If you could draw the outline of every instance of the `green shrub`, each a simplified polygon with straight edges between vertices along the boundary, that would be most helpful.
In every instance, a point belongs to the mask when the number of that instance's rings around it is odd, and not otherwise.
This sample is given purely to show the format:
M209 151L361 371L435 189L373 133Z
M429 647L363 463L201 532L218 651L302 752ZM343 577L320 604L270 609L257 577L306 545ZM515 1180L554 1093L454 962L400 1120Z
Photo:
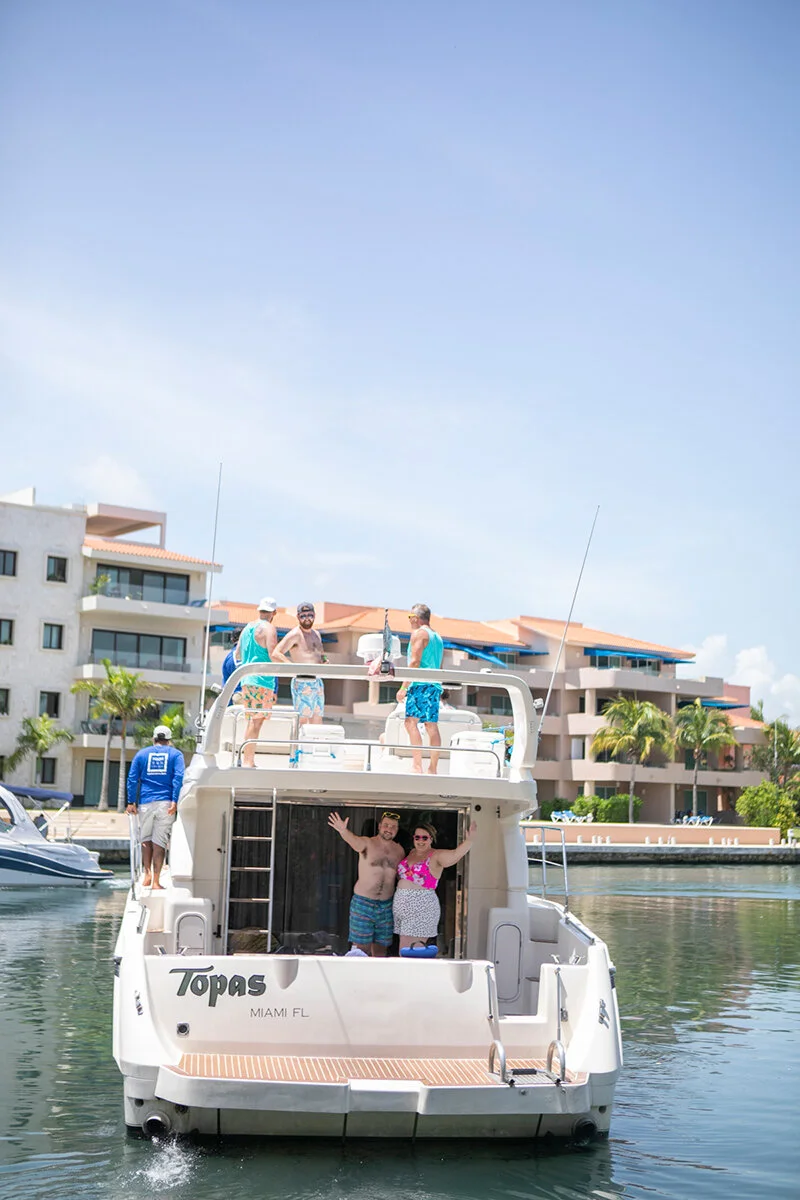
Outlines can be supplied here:
M557 797L550 801L541 801L537 820L547 821L551 820L553 811L562 811L570 809L570 802L563 798Z
M618 823L627 823L629 811L629 794L619 794L603 799L595 798L596 804L594 811L594 819L599 822ZM634 796L634 821L638 820L643 800Z
M579 796L572 806L572 811L578 816L585 816L592 815L596 820L596 809L598 798L594 795L584 796Z
M786 837L789 828L797 823L797 812L792 797L775 783L765 781L755 787L744 788L736 802L736 812L742 817L748 826L765 827L779 826L781 837Z

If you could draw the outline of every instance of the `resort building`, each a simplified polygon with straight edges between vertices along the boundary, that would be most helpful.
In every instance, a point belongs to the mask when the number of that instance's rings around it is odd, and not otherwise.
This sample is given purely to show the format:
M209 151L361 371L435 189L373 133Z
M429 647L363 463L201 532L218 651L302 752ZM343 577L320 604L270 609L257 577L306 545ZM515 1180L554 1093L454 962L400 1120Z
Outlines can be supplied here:
M452 705L473 709L488 726L500 727L511 717L508 696L480 677L488 671L511 670L527 682L534 697L544 701L552 682L552 691L542 729L536 774L540 801L558 800L566 807L581 795L607 796L628 791L631 767L626 763L598 760L591 752L592 735L604 724L603 709L617 694L649 699L673 718L680 707L700 698L702 705L726 711L732 723L737 745L701 764L698 779L699 810L716 815L732 810L741 788L758 784L763 776L751 767L752 746L763 740L760 724L750 718L749 689L726 684L721 678L680 679L676 667L693 662L692 653L587 627L576 622L569 626L561 662L553 680L553 669L564 629L563 621L521 616L487 622L462 620L436 615L430 622L445 640L444 666L475 672L475 684L448 696ZM326 719L344 724L354 736L377 737L394 705L398 683L366 679L362 681L331 681L326 688ZM678 762L659 754L636 768L636 793L642 800L641 821L669 822L676 812L691 808L692 755L682 753ZM322 601L316 604L316 625L331 663L356 663L359 636L383 630L385 610ZM218 681L221 663L236 630L257 616L254 606L222 600L212 620L211 669ZM409 635L406 610L389 610L389 621L405 652ZM295 624L294 609L279 609L274 623L280 636ZM287 683L280 686L278 704L292 703Z
M21 786L36 785L73 793L77 804L98 802L107 724L90 716L88 695L73 695L70 687L79 679L102 681L105 677L104 659L139 673L145 687L152 685L152 717L173 705L181 705L190 722L199 711L209 572L222 569L206 561L166 549L166 514L99 504L66 508L36 504L33 488L0 498L0 778ZM46 713L75 735L72 743L61 743L39 759L29 758L12 773L3 769L21 728L22 718ZM117 792L121 739L113 736L109 792L111 807ZM128 763L136 748L129 728L126 742ZM151 541L133 540L145 530Z

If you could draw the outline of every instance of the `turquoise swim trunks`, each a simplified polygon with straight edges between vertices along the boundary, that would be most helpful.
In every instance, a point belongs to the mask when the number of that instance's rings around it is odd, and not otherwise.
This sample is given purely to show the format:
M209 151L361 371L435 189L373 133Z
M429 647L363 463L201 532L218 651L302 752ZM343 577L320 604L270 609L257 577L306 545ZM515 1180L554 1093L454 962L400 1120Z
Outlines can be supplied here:
M324 709L324 687L322 679L317 678L309 679L293 678L291 682L291 689L293 704L300 717L312 718L316 715L322 717Z

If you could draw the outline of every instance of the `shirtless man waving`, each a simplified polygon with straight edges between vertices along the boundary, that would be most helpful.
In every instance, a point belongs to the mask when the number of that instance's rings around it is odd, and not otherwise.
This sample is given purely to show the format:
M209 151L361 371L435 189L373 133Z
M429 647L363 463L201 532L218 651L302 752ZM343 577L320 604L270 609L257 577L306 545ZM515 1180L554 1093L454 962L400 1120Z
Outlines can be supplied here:
M393 897L396 885L397 867L405 852L395 839L399 829L399 816L395 813L384 812L380 821L377 835L371 838L356 835L348 829L349 818L343 820L336 811L329 816L328 823L359 856L359 870L350 907L349 939L352 944L372 956L385 956L393 936Z
M323 644L320 635L313 627L315 619L315 608L310 602L297 605L298 624L286 634L277 647L277 655L286 656L296 663L320 664L324 662ZM294 677L291 682L291 689L294 706L299 716L299 725L322 723L324 707L324 687L322 679Z

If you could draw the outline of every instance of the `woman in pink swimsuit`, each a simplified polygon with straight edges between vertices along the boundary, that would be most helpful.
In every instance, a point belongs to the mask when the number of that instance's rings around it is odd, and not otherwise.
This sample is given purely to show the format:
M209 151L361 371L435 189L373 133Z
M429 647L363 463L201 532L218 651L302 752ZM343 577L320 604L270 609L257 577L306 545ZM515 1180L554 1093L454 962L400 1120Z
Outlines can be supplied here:
M399 935L399 945L401 950L419 941L426 941L437 936L440 917L440 905L435 891L444 869L456 863L469 852L478 826L472 821L466 840L452 850L434 849L436 830L431 824L420 823L414 829L414 847L397 867L398 879L393 902L394 932Z

